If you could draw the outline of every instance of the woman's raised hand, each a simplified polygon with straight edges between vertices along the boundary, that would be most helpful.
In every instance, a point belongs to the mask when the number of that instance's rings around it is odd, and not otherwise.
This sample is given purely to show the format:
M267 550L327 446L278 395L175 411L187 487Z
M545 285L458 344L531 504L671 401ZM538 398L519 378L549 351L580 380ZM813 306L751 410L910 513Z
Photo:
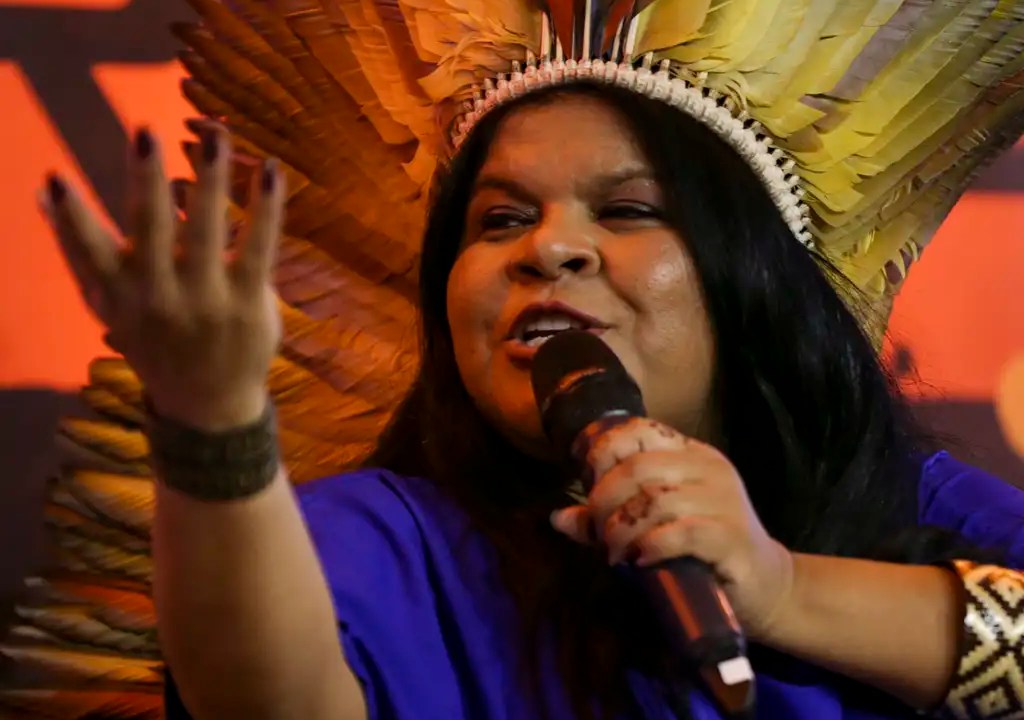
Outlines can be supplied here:
M156 413L201 430L218 431L246 425L260 418L267 401L266 377L282 333L271 276L282 221L285 192L276 161L267 160L255 182L248 230L236 247L228 248L227 196L231 157L229 136L221 126L211 123L203 128L196 182L188 200L187 221L178 220L156 140L145 128L136 134L131 155L129 238L123 243L106 231L71 188L59 177L51 174L40 202L59 239L64 255L89 307L108 328L111 345L121 352L139 377Z

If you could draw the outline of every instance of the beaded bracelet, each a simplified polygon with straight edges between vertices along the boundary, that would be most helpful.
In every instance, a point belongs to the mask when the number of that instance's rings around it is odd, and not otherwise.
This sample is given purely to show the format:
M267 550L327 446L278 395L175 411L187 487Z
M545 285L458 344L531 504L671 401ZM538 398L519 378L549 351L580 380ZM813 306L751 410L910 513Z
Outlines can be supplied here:
M986 565L965 561L954 561L953 568L960 576L965 589L966 607L960 663L945 703L946 716L961 720L978 720L996 718L1003 720L1024 720L1024 573L993 565Z
M147 403L147 435L149 440L151 461L159 481L166 486L198 499L213 501L241 499L255 494L269 485L277 474L280 458L277 435L276 412L269 401L261 418L248 426L223 432L211 433L192 428L156 414Z

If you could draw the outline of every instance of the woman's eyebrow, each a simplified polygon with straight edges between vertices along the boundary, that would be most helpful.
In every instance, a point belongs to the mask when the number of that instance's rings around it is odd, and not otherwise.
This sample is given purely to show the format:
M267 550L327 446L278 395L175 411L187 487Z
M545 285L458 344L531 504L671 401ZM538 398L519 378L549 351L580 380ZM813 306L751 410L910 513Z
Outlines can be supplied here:
M596 195L606 194L617 187L627 182L636 180L655 181L654 172L650 168L643 166L629 166L614 172L600 175L590 179L586 183L588 193Z
M613 172L600 174L587 179L582 184L585 195L601 195L628 181L637 180L655 180L654 174L651 169L645 166L629 166ZM536 193L532 192L522 183L511 178L495 174L484 174L479 177L473 187L471 198L485 189L491 189L501 191L518 200L533 204L539 203L539 199Z
M471 194L471 199L477 194L484 190L489 189L497 190L505 193L521 201L529 203L536 203L537 199L535 194L526 189L524 185L513 179L498 175L483 175L478 178L473 187Z

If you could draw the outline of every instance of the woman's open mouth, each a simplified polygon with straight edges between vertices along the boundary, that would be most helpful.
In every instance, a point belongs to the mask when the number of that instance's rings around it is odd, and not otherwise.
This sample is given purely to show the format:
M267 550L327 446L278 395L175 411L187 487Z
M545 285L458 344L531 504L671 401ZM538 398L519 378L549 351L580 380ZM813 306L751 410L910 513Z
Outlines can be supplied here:
M556 334L569 330L582 330L600 335L611 326L572 307L559 302L549 302L529 305L519 313L504 343L507 351L512 358L526 360L531 359L541 345Z

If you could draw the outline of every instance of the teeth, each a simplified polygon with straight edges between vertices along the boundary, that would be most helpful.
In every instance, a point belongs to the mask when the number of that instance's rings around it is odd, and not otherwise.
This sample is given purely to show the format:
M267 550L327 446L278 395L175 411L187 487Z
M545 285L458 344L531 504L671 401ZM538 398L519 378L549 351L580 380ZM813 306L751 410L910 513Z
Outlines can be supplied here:
M544 333L551 334L570 329L583 329L586 325L577 319L564 315L555 314L539 317L523 325L518 329L517 336L520 340L524 340L525 336L532 333ZM531 338L527 344L531 344L538 339L547 339L543 338Z

